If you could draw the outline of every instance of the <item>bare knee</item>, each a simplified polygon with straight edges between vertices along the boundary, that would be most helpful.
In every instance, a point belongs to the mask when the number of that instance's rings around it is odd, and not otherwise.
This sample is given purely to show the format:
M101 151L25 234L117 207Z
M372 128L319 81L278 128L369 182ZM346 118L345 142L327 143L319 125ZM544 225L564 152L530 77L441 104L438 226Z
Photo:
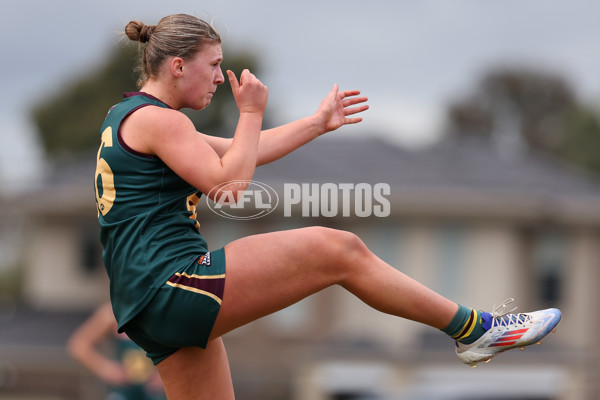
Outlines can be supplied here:
M333 272L340 275L340 281L355 268L361 265L361 261L372 254L362 240L355 234L351 232L323 227L310 227L310 233L314 247L314 251L318 251L321 256L325 257L328 261L328 268L331 268Z

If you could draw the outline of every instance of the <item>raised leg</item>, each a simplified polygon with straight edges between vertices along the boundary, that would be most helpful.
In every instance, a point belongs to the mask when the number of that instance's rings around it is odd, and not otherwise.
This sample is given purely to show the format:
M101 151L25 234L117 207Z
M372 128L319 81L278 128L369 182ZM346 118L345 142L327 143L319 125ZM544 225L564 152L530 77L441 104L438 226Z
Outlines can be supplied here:
M377 310L426 324L441 329L448 325L458 309L458 305L434 292L384 262L371 252L357 236L348 232L318 227L313 227L258 235L240 239L225 246L226 266L226 281L222 304L206 350L195 348L181 349L157 365L170 400L205 399L233 399L233 392L227 359L220 336L238 327L291 305L300 300L331 285L340 285Z

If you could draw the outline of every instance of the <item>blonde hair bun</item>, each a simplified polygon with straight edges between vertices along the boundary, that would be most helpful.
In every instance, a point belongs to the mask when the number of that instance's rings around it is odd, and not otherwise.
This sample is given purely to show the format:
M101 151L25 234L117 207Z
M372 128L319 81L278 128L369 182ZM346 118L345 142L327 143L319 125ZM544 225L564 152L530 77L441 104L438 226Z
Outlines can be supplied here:
M135 20L130 22L129 22L125 28L125 32L128 38L133 41L138 41L146 44L149 40L156 27L155 25L146 25L139 21Z

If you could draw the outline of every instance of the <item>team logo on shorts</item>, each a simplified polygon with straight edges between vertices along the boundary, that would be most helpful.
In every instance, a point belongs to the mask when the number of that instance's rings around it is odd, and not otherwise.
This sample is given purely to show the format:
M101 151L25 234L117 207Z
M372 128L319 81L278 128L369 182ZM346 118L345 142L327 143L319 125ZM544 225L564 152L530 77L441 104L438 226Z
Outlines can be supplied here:
M210 252L207 252L207 253L201 256L198 260L198 264L201 265L209 266L211 265Z

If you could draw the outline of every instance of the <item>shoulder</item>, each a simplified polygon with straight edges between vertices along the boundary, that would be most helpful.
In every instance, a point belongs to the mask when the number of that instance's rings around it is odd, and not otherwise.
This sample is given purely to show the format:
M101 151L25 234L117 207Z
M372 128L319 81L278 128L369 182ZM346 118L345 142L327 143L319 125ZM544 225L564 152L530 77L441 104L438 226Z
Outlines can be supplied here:
M137 151L148 154L156 154L155 148L163 143L168 139L179 138L197 133L194 125L188 117L179 111L152 105L147 105L135 111L125 119L121 128L121 135L123 140L132 148Z
M179 111L152 105L147 105L137 110L129 116L130 124L133 126L139 126L150 131L161 131L165 128L192 128L195 130L193 123L191 121L186 115Z

